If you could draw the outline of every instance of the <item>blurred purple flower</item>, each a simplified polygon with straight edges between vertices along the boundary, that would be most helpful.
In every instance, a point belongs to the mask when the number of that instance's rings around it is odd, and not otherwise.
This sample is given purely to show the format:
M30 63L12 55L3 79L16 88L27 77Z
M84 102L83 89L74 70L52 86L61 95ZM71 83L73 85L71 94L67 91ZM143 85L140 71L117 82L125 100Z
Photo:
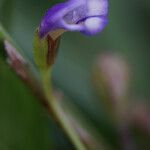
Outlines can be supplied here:
M108 10L108 0L69 0L65 2L57 4L48 10L42 19L40 25L39 30L39 34L40 38L41 38L45 37L48 33L59 29L62 29L66 31L79 31L84 34L89 35L93 35L99 32L101 32L107 23L108 22L107 18Z

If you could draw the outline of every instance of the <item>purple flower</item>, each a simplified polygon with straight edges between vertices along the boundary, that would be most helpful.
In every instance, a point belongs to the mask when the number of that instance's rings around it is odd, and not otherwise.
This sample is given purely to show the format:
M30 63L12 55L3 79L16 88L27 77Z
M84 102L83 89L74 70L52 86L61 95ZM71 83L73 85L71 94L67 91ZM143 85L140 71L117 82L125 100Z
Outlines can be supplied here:
M41 38L45 37L48 33L60 29L71 31L79 31L84 34L89 35L93 35L99 32L101 32L106 25L108 21L107 19L108 11L108 1L106 0L69 0L65 2L57 4L48 10L42 19L39 29L39 34L40 38Z

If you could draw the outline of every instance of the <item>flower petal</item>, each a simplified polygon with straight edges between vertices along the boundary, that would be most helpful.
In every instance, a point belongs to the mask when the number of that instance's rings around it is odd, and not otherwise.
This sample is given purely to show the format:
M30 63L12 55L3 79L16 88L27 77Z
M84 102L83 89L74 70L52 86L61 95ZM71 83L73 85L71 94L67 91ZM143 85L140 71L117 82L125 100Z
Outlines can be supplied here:
M104 28L107 23L108 3L108 1L106 0L69 0L69 1L62 3L58 4L54 6L46 12L45 16L42 19L39 29L39 34L40 38L42 38L50 32L58 29L62 29L72 31L79 31L82 33L89 35L93 35L99 32Z

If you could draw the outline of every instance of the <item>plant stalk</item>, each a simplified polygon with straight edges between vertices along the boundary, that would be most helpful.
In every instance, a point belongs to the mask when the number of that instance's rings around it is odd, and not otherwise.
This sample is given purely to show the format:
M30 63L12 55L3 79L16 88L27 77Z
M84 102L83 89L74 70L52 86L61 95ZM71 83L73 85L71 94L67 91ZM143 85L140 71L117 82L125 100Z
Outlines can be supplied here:
M85 146L81 141L78 135L75 131L70 124L69 120L68 119L64 114L62 110L62 109L59 104L55 98L52 93L52 89L51 86L52 88L50 81L51 70L47 70L45 71L41 71L41 73L43 89L45 96L48 102L49 108L51 110L53 119L59 124L65 133L66 133L70 140L73 144L77 150L86 150L86 147Z

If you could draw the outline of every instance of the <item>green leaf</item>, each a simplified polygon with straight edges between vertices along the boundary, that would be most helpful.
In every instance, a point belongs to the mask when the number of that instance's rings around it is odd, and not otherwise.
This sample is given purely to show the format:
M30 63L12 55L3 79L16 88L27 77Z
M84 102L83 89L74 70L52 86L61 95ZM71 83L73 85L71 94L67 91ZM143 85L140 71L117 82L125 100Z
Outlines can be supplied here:
M37 30L34 35L33 49L34 59L34 60L36 64L40 70L46 70L48 69L54 64L56 55L57 54L57 50L59 46L59 43L60 37L58 37L55 39L53 39L51 35L48 35L42 39L40 39L38 32L38 30Z
M49 67L47 59L49 58L47 58L48 56L48 43L47 38L40 39L38 33L38 31L36 31L34 35L34 39L33 48L34 59L36 64L40 69L44 69L44 70L48 68Z
M49 138L48 119L46 114L43 110L38 101L33 97L31 93L28 89L16 76L4 62L3 62L0 57L0 84L1 82L0 91L0 121L1 119L0 128L0 149L5 150L39 150L43 149L47 150L51 147L50 146L51 139Z
M2 40L6 39L10 41L11 41L11 39L8 34L4 29L2 25L0 23L0 40Z

